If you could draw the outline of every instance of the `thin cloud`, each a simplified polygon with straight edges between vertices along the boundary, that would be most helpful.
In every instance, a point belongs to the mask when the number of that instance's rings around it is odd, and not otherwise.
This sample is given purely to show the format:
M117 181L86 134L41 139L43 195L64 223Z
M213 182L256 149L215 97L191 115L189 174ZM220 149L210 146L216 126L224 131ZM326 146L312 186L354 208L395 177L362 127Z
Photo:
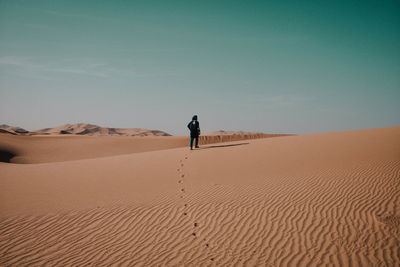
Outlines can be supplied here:
M51 72L64 73L77 74L93 76L102 77L108 77L110 76L106 71L100 72L102 71L94 71L89 68L47 68L42 69L45 71Z
M73 18L84 19L84 20L99 21L118 22L118 20L109 18L102 16L94 16L86 14L78 13L70 13L57 11L53 10L45 9L37 9L44 13L51 15L58 16Z
M0 58L0 66L13 67L24 70L31 73L33 72L37 73L46 72L59 73L72 74L92 76L101 77L110 77L114 75L128 76L137 75L135 71L127 69L120 69L113 67L111 67L104 63L93 63L75 62L74 66L60 66L53 63L45 64L31 63L33 62L29 58L21 57L8 56Z
M313 101L315 97L307 96L303 96L292 94L284 94L280 95L276 95L270 96L261 95L253 96L255 95L250 95L248 96L252 98L251 99L250 101L254 104L258 104L262 105L266 108L271 108L269 109L278 108L287 108L302 105L309 104L309 102Z
M42 24L26 23L24 24L20 24L22 25L29 28L41 30L46 30L53 29L53 27L51 27L48 25Z

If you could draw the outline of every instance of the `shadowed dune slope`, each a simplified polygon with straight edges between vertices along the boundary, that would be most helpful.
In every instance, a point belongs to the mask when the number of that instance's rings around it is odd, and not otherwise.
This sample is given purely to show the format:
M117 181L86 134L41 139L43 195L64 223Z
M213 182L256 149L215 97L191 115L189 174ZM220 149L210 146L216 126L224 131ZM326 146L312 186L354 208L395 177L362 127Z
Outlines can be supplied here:
M0 134L0 154L5 155L12 155L12 158L4 157L0 157L0 162L23 163L36 163L55 162L86 159L119 155L183 147L187 147L189 143L188 137L170 136L166 137L162 136L135 137L129 136L82 136L76 135L60 136L17 136ZM200 136L200 145L225 142L284 136L279 134L249 134L247 135L204 136Z
M26 134L30 132L20 127L5 125L7 124L1 124L0 127L0 133L12 134L13 135L22 134Z
M0 265L65 265L196 266L208 265L225 266L322 266L330 264L338 266L399 266L400 259L400 127L263 139L206 146L199 150L190 151L186 148L180 148L82 160L27 165L0 163Z
M136 153L182 147L187 144L187 138L181 137L140 137L118 136L74 136L70 135L66 136L22 136L0 135L0 151L12 152L15 156L9 161L12 163L36 163L55 162L77 160Z

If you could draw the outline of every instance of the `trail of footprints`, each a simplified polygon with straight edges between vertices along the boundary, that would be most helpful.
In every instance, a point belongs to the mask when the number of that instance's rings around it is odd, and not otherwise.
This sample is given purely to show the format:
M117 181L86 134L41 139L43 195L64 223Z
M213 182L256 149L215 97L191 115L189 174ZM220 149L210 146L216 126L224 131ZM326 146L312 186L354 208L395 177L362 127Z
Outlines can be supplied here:
M180 159L179 166L181 166L177 169L178 175L178 183L180 186L180 198L186 202L185 198L186 194L185 183L184 162L185 161L181 160ZM193 224L193 231L191 235L194 237L198 237L196 230L199 226L199 223L195 222ZM188 203L184 203L183 206L184 207L183 216L188 216L188 207L189 207ZM209 243L204 243L205 248L210 248ZM184 160L188 160L188 156L186 154ZM216 259L212 257L211 259L210 257L210 261L214 261ZM204 239L202 240L205 242L208 240Z
M187 169L187 155L180 161L173 185L177 188L178 208L175 199L171 201L163 199L151 206L130 206L120 205L84 211L77 211L39 216L18 216L0 219L0 266L52 265L57 266L111 265L150 266L196 266L217 264L223 266L317 266L322 265L351 266L399 266L399 234L400 216L399 211L400 195L399 184L400 160L365 162L339 170L335 168L321 170L303 175L302 179L292 180L285 176L280 177L281 183L275 185L268 182L258 187L239 191L217 188L202 192L200 204L189 184L191 176ZM218 204L213 203L212 198L233 192L238 196L233 200ZM241 216L239 222L231 219Z

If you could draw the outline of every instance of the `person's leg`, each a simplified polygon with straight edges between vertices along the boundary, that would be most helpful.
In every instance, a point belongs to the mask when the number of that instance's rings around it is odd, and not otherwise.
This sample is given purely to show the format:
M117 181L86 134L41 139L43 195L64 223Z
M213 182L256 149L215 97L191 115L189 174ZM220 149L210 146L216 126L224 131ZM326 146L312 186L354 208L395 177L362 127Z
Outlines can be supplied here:
M198 144L199 137L197 136L195 139L195 147L198 148L199 147Z
M193 149L192 146L193 148L193 137L190 137L190 148Z

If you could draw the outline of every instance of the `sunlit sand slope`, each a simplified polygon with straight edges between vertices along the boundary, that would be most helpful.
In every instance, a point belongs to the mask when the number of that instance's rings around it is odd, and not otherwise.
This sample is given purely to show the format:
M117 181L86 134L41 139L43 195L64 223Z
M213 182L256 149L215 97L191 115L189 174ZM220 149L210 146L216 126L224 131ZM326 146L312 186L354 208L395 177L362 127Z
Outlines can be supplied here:
M200 150L193 151L183 148L64 162L36 164L0 164L0 266L49 265L71 265L188 266L324 266L329 264L337 266L400 266L400 127L381 129L261 139L203 146Z

